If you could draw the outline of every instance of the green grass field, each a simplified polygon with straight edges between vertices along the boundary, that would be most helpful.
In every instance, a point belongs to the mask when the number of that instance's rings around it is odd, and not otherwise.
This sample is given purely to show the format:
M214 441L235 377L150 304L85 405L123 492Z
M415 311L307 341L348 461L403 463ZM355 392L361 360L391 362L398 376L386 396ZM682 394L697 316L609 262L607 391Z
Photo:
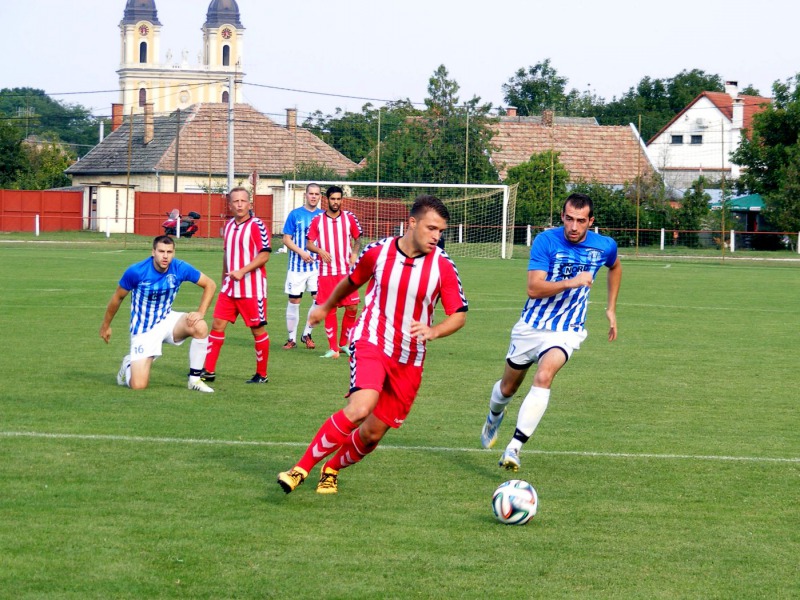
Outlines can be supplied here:
M321 351L283 351L285 255L275 254L270 263L270 384L254 388L243 383L255 371L251 336L241 323L229 328L213 396L186 390L187 347L169 348L154 366L150 389L138 393L115 385L115 374L128 346L127 301L117 317L110 347L97 336L104 308L125 266L148 255L143 243L126 248L92 239L90 244L1 243L0 255L0 598L798 598L800 541L800 371L797 367L799 263L626 258L618 312L620 340L609 345L604 315L605 281L596 282L589 318L590 337L557 378L547 414L523 453L519 477L532 482L540 495L540 513L524 528L496 524L489 508L492 490L511 475L497 468L499 454L512 433L519 397L493 451L480 450L479 437L491 387L500 375L509 334L523 301L526 261L460 259L458 263L471 306L466 327L453 337L432 342L421 394L404 428L388 433L383 445L363 462L342 472L338 497L314 494L316 477L287 497L275 483L275 475L295 463L323 419L342 406L349 376L346 361L320 361ZM178 254L218 280L222 253L192 240L179 243ZM191 310L199 297L197 288L186 285L177 300L178 309Z

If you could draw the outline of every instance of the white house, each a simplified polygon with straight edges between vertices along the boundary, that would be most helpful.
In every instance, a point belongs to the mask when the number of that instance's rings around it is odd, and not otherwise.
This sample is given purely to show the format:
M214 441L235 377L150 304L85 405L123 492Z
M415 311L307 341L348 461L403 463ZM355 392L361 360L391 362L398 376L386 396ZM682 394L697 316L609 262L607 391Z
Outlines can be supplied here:
M695 179L702 175L711 181L719 181L723 175L727 179L738 179L739 167L730 161L730 154L737 149L746 130L750 129L753 115L763 110L764 105L771 102L771 98L738 94L738 82L728 80L725 84L725 92L702 92L653 137L647 144L647 150L652 162L662 174L667 185L678 188L688 188Z

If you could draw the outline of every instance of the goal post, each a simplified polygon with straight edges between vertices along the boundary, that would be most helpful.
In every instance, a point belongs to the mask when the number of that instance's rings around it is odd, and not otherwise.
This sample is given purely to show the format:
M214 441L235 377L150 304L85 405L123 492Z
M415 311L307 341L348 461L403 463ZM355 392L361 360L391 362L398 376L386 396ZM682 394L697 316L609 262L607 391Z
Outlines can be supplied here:
M404 233L410 207L419 194L429 194L439 197L448 208L450 218L445 237L445 252L454 257L498 258L505 259L513 256L514 224L517 185L412 183L286 180L284 184L283 212L284 218L293 209L303 204L306 186L312 182L321 186L323 194L322 208L326 207L324 193L329 186L338 185L344 190L343 208L352 211L360 221L364 230L364 239L368 242Z

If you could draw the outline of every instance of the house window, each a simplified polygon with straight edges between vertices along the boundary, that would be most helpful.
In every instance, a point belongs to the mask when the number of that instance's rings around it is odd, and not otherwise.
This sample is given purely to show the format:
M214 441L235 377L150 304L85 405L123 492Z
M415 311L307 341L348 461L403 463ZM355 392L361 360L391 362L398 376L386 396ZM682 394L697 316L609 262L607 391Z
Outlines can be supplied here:
M224 91L222 94L222 102L224 103L228 103L229 101L229 95L228 91Z
M683 136L681 135L672 135L671 138L671 144L676 145L683 144Z
M224 45L222 51L222 62L223 66L230 66L230 46L228 45Z
M147 93L145 88L141 88L139 91L139 98L138 102L140 107L144 107L147 101Z
M147 63L147 42L142 42L140 43L139 54L139 63Z
M694 145L699 145L703 143L703 136L701 135L692 135L691 138L691 144Z

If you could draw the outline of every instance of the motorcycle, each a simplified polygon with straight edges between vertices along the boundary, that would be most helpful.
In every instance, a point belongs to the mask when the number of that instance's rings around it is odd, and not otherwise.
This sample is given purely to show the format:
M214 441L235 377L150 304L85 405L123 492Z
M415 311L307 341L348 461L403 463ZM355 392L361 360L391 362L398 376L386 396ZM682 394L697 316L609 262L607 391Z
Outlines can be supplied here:
M199 228L195 221L200 219L201 215L195 211L191 211L186 215L180 217L180 238L190 238L197 233ZM173 236L177 235L176 226L177 220L179 216L179 210L174 208L171 212L167 213L167 219L161 224L164 230L164 234Z

